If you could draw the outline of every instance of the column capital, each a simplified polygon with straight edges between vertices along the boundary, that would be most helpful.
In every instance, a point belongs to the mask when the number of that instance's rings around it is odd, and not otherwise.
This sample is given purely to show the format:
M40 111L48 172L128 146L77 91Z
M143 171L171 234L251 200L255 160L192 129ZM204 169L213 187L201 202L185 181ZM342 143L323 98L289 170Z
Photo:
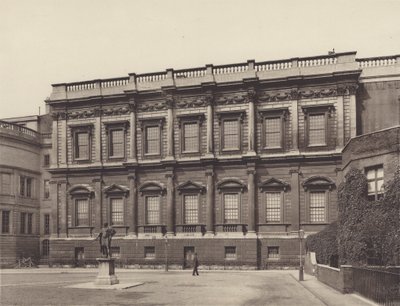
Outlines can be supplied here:
M256 170L254 169L248 169L247 172L247 174L251 174L255 175L256 174Z
M103 183L103 182L102 178L93 178L92 181L93 183L97 183L98 182Z
M137 177L136 173L132 173L128 175L128 180L132 181L136 181Z
M254 87L251 87L247 89L247 95L246 99L248 103L253 102L253 103L256 102L257 98L257 92Z

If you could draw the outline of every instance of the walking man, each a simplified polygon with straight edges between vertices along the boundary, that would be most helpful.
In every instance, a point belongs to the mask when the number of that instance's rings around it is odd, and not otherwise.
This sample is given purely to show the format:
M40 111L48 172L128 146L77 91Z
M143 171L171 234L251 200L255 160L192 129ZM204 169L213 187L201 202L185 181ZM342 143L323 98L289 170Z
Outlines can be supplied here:
M198 270L199 263L197 255L197 253L194 253L193 264L193 271L192 275L194 276L197 275L197 276L199 275Z

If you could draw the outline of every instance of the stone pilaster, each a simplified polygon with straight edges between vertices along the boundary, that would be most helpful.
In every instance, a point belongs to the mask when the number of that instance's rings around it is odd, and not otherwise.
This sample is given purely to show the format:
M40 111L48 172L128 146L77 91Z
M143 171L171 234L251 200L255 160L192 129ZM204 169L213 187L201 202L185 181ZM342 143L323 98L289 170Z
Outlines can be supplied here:
M297 99L291 101L291 111L292 131L292 150L295 151L299 151L299 147L298 142L299 134L298 115L299 117L298 110L298 101Z
M167 107L167 155L166 159L174 159L174 123L173 110L174 100L172 96L171 95L167 95L166 99Z
M101 115L101 111L97 111L97 115L95 118L95 132L94 130L95 136L95 145L94 143L95 151L95 160L97 163L101 163L102 161L102 153L101 149L102 139L101 127L102 129L101 122L102 118Z
M288 172L291 174L291 205L292 215L291 230L294 231L298 231L300 227L300 207L299 190L300 186L299 185L299 170L297 169L292 169Z
M59 237L67 237L68 235L68 203L68 185L67 181L60 181L59 183L58 196L58 203L59 229Z
M248 154L251 155L255 155L255 107L256 93L254 89L250 89L248 92L248 117L249 115L248 124Z
M356 136L357 136L357 130L356 117L357 119L356 110L356 97L354 93L352 94L350 94L350 137L352 138Z
M98 232L100 231L104 222L103 221L102 209L103 205L103 196L102 192L103 186L103 181L101 177L97 178L95 178L91 181L94 183L94 188L95 194L92 200L93 207L94 221L92 224L95 228L95 231Z
M50 228L50 233L51 237L58 237L59 220L58 209L58 199L59 201L58 192L58 186L59 188L57 181L50 181L50 190L52 205L51 209Z
M206 135L207 143L207 148L206 155L212 157L214 156L214 152L213 133L213 98L212 96L208 96L207 98L206 96L207 108L207 131Z
M52 141L51 160L51 167L58 167L58 162L59 164L58 157L58 149L59 151L58 144L58 115L57 113L53 113L52 116L53 119L52 124Z
M206 170L207 184L206 188L207 192L206 205L207 209L206 222L206 228L207 234L212 235L214 234L214 172L213 168L210 168Z
M137 198L137 192L136 173L134 172L128 176L129 182L130 193L129 194L129 199L127 207L128 207L128 211L127 215L128 219L127 225L129 226L128 233L128 235L132 235L136 236L137 234L138 217L137 213L138 209L137 207L138 203Z
M130 141L131 143L129 157L130 162L137 162L137 143L136 126L137 118L136 109L136 105L134 100L130 100L130 133L131 137Z
M173 170L168 170L165 176L166 176L167 180L167 234L172 235L174 234L174 219L175 213L174 215L175 210L174 205L174 175Z
M343 96L339 95L337 98L337 106L336 110L337 114L337 145L339 148L343 148L344 146L344 103Z
M252 165L248 168L247 174L248 172L248 229L248 233L255 233L255 176L256 172L255 167L256 166Z
M65 113L65 117L60 119L59 124L61 125L60 130L60 136L61 140L60 147L60 158L59 163L64 166L66 166L67 160L67 124L66 115Z

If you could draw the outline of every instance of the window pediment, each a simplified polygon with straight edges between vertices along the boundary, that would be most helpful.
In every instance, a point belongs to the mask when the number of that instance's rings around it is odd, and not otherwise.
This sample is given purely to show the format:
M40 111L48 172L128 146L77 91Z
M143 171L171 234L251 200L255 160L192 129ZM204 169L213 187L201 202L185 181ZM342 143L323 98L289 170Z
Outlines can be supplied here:
M332 190L335 185L333 181L330 179L326 177L320 176L314 176L305 180L302 185L305 191L309 190L310 189L319 189L323 188L327 189Z
M89 185L85 184L78 184L80 185L76 185L70 188L68 192L69 193L71 197L88 197L90 198L94 196L94 192L93 188Z
M246 185L241 181L237 179L231 178L230 179L226 179L221 181L217 184L217 188L220 192L223 191L227 190L238 191L242 192L246 190Z
M291 186L288 184L287 183L275 178L271 178L267 180L266 180L259 185L259 187L261 191L285 191Z
M189 181L183 183L178 186L177 189L181 195L183 192L204 193L206 188L203 185L193 182L189 180Z
M141 195L146 194L162 194L165 192L165 188L163 184L156 182L146 182L139 187L139 191L141 192Z
M127 196L129 192L129 188L123 185L113 184L109 186L105 186L104 191L107 196L107 197L113 195L120 195Z

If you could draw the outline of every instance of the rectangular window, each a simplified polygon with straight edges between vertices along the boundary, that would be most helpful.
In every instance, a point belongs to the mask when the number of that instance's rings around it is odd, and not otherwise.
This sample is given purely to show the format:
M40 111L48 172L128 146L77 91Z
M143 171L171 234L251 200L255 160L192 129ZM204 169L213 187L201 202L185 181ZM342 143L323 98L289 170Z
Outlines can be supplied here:
M281 193L277 192L269 192L267 193L266 194L266 222L280 222L281 220Z
M1 173L1 178L0 176L1 182L1 186L0 194L9 195L11 194L11 174L7 173Z
M384 174L383 166L380 166L376 167L370 168L366 170L366 174L368 183L368 196L372 198L377 199L383 194Z
M75 159L78 159L85 160L89 159L89 133L87 132L77 132L75 135Z
M198 222L198 195L185 195L184 198L184 223L187 224L197 224Z
M26 178L26 195L27 197L31 197L32 195L32 178Z
M50 181L48 180L44 180L44 185L43 183L44 189L44 198L47 199L50 197Z
M109 132L109 157L124 157L124 149L125 145L124 140L124 134L125 134L123 129L111 129Z
M10 228L10 211L2 211L2 233L9 233L10 231L9 226Z
M223 123L223 149L226 150L238 150L239 148L239 121L236 119L232 120L224 120Z
M268 259L279 259L279 247L273 246L269 247L267 247L267 255Z
M44 233L45 235L49 235L50 233L50 216L49 214L45 214L44 217Z
M266 148L280 148L281 146L281 119L282 118L279 117L275 118L265 118L265 144Z
M19 186L20 190L20 194L21 196L25 196L26 195L25 190L25 178L24 176L20 176L20 182Z
M20 215L20 232L21 234L25 234L26 228L26 213L21 212Z
M88 199L77 199L76 198L75 203L76 220L75 225L78 226L88 226L89 224L89 206Z
M111 221L112 225L120 225L124 224L124 206L123 199L121 198L113 198L110 200L111 208Z
M145 259L155 259L155 247L153 246L149 246L151 247L145 247L144 250L144 255Z
M237 223L239 220L239 195L236 193L228 193L224 194L224 222L227 223Z
M310 221L313 222L325 222L325 216L326 200L326 196L325 192L310 192L309 196L310 198Z
M157 196L150 196L146 197L146 224L158 224L160 223L159 212L159 197Z
M50 156L49 154L45 154L44 157L44 166L47 167L50 165Z
M146 128L146 134L145 149L145 153L148 154L160 154L160 130L159 126L149 126L147 127Z
M232 246L229 246L225 247L225 259L228 260L232 260L236 259L236 247Z
M199 150L199 127L197 123L195 122L192 122L188 123L184 123L183 126L183 136L184 134L183 151L186 152L198 152Z
M309 124L308 137L309 143L308 143L310 146L315 145L326 145L326 125L325 114L310 114L308 117L308 126Z
M33 215L32 213L28 213L27 216L27 232L28 234L32 234L33 230Z

